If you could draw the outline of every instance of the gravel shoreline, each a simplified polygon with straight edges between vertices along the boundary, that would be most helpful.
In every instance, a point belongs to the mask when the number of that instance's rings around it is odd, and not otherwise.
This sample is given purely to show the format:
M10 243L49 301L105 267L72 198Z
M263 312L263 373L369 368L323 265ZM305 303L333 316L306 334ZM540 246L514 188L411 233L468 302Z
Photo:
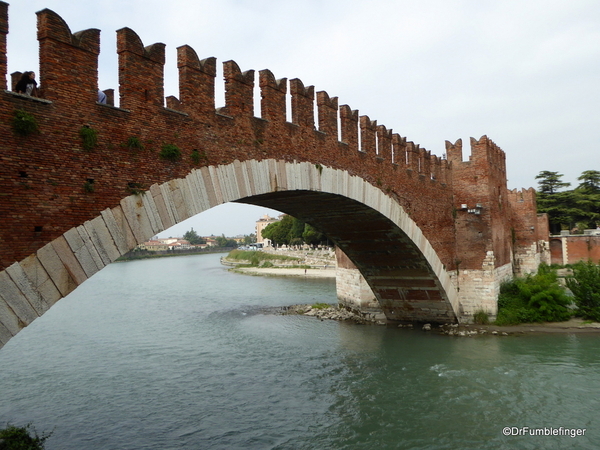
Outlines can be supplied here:
M406 323L398 324L387 321L382 313L358 313L334 306L327 308L314 308L310 305L293 305L277 310L274 314L294 314L310 316L325 320L352 321L359 324L372 324L394 326L401 328L425 329L423 331L454 336L496 335L501 336L538 334L543 333L577 333L600 334L600 323L592 322L577 318L564 322L557 322L526 324L508 326L464 324L445 325L441 326L433 324L414 324ZM284 268L237 267L229 270L244 274L258 276L281 276L315 278L336 278L336 268L318 269Z
M318 269L310 268L306 269L300 268L279 268L271 267L273 268L250 267L236 267L229 270L244 274L260 276L282 276L295 277L318 278L336 278L336 268Z

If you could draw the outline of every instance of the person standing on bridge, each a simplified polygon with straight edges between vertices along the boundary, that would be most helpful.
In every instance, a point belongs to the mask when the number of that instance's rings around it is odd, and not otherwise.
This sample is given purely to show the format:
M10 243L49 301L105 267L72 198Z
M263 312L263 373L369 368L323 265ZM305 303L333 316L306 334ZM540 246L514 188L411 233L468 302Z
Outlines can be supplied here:
M31 71L27 71L22 74L21 78L16 85L15 89L17 93L23 94L31 96L37 96L37 83L35 79L35 73Z

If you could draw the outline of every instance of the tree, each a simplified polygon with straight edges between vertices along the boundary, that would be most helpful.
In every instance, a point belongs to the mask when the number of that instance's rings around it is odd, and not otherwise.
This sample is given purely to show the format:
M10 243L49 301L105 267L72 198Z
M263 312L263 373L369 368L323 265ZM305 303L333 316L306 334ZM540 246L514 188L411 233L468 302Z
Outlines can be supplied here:
M311 245L317 245L326 240L325 235L318 230L312 226L306 223L305 228L302 236L305 243Z
M270 224L262 230L262 237L271 240L274 244L279 245L288 245L290 240L290 232L292 228L294 222L294 218L288 215L284 215L280 221L276 222Z
M600 194L600 171L590 170L585 170L577 179L582 182L576 189L592 194Z
M222 247L231 247L235 248L237 247L237 243L234 239L230 239L226 238L223 233L223 235L222 236L215 238L215 240L217 244L217 246Z
M600 266L597 265L590 261L586 262L581 261L573 265L573 276L566 278L566 284L573 294L575 303L578 308L578 314L585 319L590 319L596 321L600 321Z
M256 235L253 233L249 235L245 235L244 238L243 244L246 245L248 245L256 242Z
M538 182L539 186L539 192L545 194L552 194L556 193L558 189L570 186L570 183L560 181L564 174L560 174L557 172L546 171L542 171L534 178L541 180Z
M193 228L191 228L191 230L187 232L183 235L183 239L187 240L188 241L193 245L204 244L207 242L195 232Z
M548 213L551 231L556 234L562 229L571 229L575 227L580 229L595 228L597 223L600 219L600 171L586 170L578 179L582 182L576 189L558 192L557 190L570 185L559 180L563 176L557 172L542 171L536 178L542 180L539 182L540 188L537 197L538 212Z
M53 433L46 434L44 433L40 437L34 428L29 424L23 427L19 427L9 424L8 424L6 428L0 430L0 449L5 450L42 450L45 448L44 443Z

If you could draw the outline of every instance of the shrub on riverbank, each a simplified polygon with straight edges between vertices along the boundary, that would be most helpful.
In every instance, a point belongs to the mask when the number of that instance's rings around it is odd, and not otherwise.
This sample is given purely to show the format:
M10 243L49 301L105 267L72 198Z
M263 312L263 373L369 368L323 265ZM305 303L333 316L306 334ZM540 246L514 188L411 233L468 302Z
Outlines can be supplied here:
M18 427L13 425L7 424L6 428L0 430L0 450L43 450L45 441L50 437L52 433L47 434L43 433L40 437L34 428L29 424L23 427Z
M566 279L566 285L572 292L574 296L574 301L578 309L576 314L583 318L593 320L599 323L600 319L600 266L590 261L586 262L582 261L572 265L573 275Z
M239 261L249 261L252 266L273 267L272 261L299 261L299 258L282 255L277 255L260 251L255 251L233 250L228 254L227 259Z
M547 265L541 264L536 275L528 275L522 278L517 278L502 284L498 301L498 311L496 325L513 325L521 323L542 322L555 322L568 320L572 316L572 311L569 307L573 300L566 294L565 290L558 282L556 271Z

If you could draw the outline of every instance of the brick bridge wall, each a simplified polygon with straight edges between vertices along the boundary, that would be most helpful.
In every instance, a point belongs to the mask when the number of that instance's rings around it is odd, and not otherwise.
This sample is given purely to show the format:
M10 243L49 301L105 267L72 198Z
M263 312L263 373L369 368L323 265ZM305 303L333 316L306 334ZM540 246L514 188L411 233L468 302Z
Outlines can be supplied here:
M242 71L234 61L224 61L225 107L215 107L216 58L199 59L194 50L186 45L177 48L180 96L164 98L163 68L165 60L165 44L144 45L135 32L127 28L117 30L117 52L119 56L119 107L110 104L114 92L108 89L109 105L97 103L100 30L91 29L72 34L66 23L54 12L46 9L38 12L38 38L40 45L40 98L30 98L7 90L0 93L0 270L22 260L71 229L95 218L137 190L184 177L195 169L229 165L237 161L261 161L304 162L341 171L364 180L397 203L420 229L446 270L461 276L462 271L479 271L510 266L515 255L526 255L542 237L512 223L526 211L529 218L535 217L535 194L526 194L527 202L519 205L518 193L506 190L505 153L486 137L473 141L470 161L462 161L461 143L447 144L448 160L438 157L345 104L338 107L338 99L296 80L277 79L268 69L257 72L261 95L261 117L254 116L254 70ZM36 117L38 132L24 136L13 131L14 115L18 109ZM8 5L0 1L0 72L6 76L6 38L8 31ZM177 145L182 155L174 162L159 157L163 145ZM97 131L97 144L86 150L79 130L88 128ZM291 123L286 120L286 96L291 95Z

